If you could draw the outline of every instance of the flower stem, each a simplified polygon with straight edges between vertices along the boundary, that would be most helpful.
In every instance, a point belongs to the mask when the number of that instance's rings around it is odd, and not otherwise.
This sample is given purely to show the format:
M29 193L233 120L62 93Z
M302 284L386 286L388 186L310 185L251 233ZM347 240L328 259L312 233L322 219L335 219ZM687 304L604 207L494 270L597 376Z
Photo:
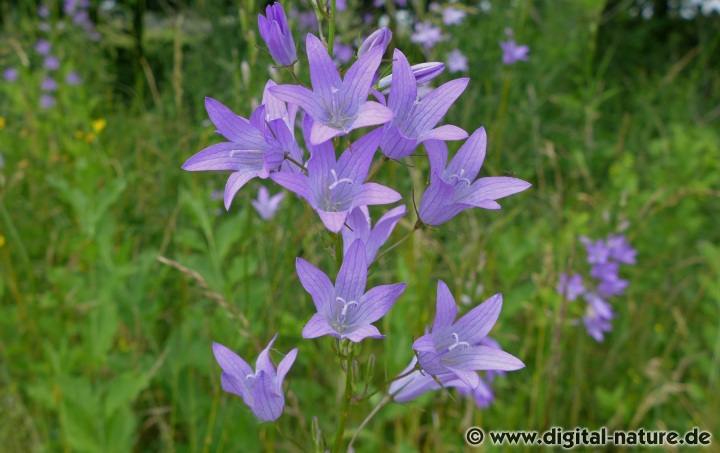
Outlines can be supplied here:
M381 160L371 172L370 175L366 178L366 182L370 181L377 175L384 164L390 160L387 156L383 156Z
M342 441L347 421L350 403L352 396L352 367L353 351L351 350L345 362L346 375L346 379L344 395L342 403L341 411L336 432L332 451L334 453L338 453L342 451Z
M336 0L331 0L331 15L329 24L328 43L328 52L331 58L333 58L334 43L335 33L336 9Z
M425 225L418 219L414 226L412 230L402 238L391 246L385 250L378 256L376 257L375 261L378 262L380 258L381 258L394 249L400 245L412 236L416 230L420 229Z
M354 442L362 430L376 413L385 405L393 399L390 395L385 395L384 397L372 411L368 415L363 421L360 425L351 439L348 447L348 451L351 451Z
M343 254L342 237L340 233L334 233L333 236L333 243L334 253L336 264L337 270L339 273L343 260Z

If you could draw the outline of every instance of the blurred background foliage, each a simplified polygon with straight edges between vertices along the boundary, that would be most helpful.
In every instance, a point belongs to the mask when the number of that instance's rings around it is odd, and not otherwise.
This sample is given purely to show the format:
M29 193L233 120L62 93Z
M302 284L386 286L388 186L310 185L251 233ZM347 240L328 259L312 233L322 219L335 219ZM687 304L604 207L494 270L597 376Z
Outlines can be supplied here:
M259 45L255 21L266 2L231 0L92 0L88 12L102 38L93 42L64 15L62 2L49 0L50 20L38 18L39 1L0 1L0 69L18 68L18 81L0 80L0 443L10 451L295 451L272 425L260 425L238 399L223 393L209 344L216 340L251 358L279 331L278 352L301 348L289 377L288 406L279 423L283 432L309 447L313 415L326 433L334 429L342 379L328 339L304 341L299 333L314 309L294 274L294 257L302 256L325 269L334 269L318 219L291 196L272 222L263 222L249 204L261 182L255 181L241 191L228 214L211 194L224 186L224 175L184 173L181 163L216 139L203 108L204 96L214 97L246 117L258 102L269 73L286 82ZM441 229L420 232L374 269L370 284L408 281L408 289L379 327L389 338L362 343L363 358L376 353L375 374L363 378L376 385L403 369L412 356L410 345L434 316L435 286L439 277L475 304L500 291L506 302L493 336L528 367L492 383L498 399L485 411L452 393L434 391L409 404L384 407L359 436L357 451L460 451L465 428L542 430L552 426L666 429L682 432L696 426L720 436L720 229L717 224L720 200L720 15L710 2L647 0L482 1L461 3L470 13L462 24L448 29L449 39L430 52L410 43L408 31L393 19L394 43L414 62L442 60L455 47L468 56L471 84L445 120L471 131L484 124L490 137L484 175L513 174L534 184L532 190L504 201L501 212L472 210ZM560 273L585 270L578 235L600 237L622 229L639 252L637 266L622 270L631 283L626 295L612 300L619 315L604 343L595 343L575 321L582 311L579 303L565 303L555 290ZM51 41L63 74L76 70L84 80L79 86L60 86L54 108L40 109L39 83L46 74L32 46L43 36ZM375 23L389 8L348 0L350 11L339 17L340 39L348 45L369 30L358 18L370 12ZM426 181L398 164L385 166L379 178L404 194L411 207L411 190L421 194ZM504 67L498 42L510 26L519 43L531 45L530 61ZM351 407L350 434L379 399L377 395ZM412 0L415 18L431 17L423 0ZM396 239L413 226L411 214L397 227ZM309 11L307 3L285 2L286 10ZM295 37L302 41L297 12L290 13ZM427 162L416 160L414 169L427 173ZM264 180L273 194L280 189Z

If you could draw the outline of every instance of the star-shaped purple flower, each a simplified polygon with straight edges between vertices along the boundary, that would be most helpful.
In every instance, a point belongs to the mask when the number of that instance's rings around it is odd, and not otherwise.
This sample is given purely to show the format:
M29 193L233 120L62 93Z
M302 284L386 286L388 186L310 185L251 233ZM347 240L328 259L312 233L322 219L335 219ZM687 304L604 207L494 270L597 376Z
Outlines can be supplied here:
M523 191L532 186L527 182L516 178L506 177L486 177L475 180L484 161L487 141L485 130L481 127L467 140L447 166L448 149L444 142L433 140L425 143L431 166L430 184L423 195L419 208L419 214L421 221L428 225L439 225L446 222L462 211L474 207L495 210L501 207L495 200Z
M298 349L293 349L281 360L276 371L269 357L269 352L277 337L277 333L268 345L261 353L256 362L255 372L250 365L234 352L228 348L218 343L213 343L213 352L216 359L223 371L221 375L222 388L226 392L240 396L258 418L263 421L276 421L282 413L285 404L282 386L285 376L295 361Z
M497 348L480 345L498 319L502 305L502 295L496 294L457 320L457 305L445 282L439 281L438 288L436 317L431 331L414 342L413 349L418 351L418 360L424 371L436 376L445 373L452 373L473 390L479 385L478 370L497 370L508 371L520 369L525 366L519 359Z
M366 292L367 276L367 262L365 249L361 240L356 240L350 247L341 265L334 287L326 274L301 258L297 258L296 265L298 276L304 288L311 296L318 311L305 326L302 333L304 338L315 338L326 335L330 335L336 338L346 338L356 343L366 338L385 338L372 323L383 317L404 291L406 284L400 283L375 287Z
M636 264L636 259L637 251L631 247L625 236L619 235L608 235L606 242L607 246L609 249L610 257L620 263L633 265Z
M559 283L556 288L559 294L564 295L568 301L573 301L585 292L585 288L583 284L582 277L578 274L574 274L570 277L566 274L561 274Z
M287 125L286 118L267 119L266 115L267 109L265 105L258 107L248 120L237 115L221 103L211 98L206 98L206 109L212 122L217 128L219 133L229 141L213 145L197 153L186 162L182 168L188 171L232 171L225 188L224 203L228 211L235 195L242 186L254 177L267 178L271 171L277 170L283 162L286 154L297 156L300 151L294 138Z
M407 212L405 206L399 206L385 213L378 221L374 229L371 226L371 221L368 210L366 206L353 208L346 221L346 225L342 230L344 250L346 254L350 246L356 239L362 240L366 251L368 265L373 262L379 249L387 240L397 223Z
M317 146L308 145L312 154L307 164L308 175L282 172L273 174L272 179L280 185L302 197L315 209L328 230L335 233L339 232L351 210L356 207L363 206L393 203L401 199L400 194L389 188L376 183L363 183L367 176L375 152L379 143L381 131L376 130L367 134L352 144L336 161L335 152L332 142L325 142ZM304 126L305 131L312 129L312 120L306 115Z
M419 144L427 140L458 140L467 138L467 132L457 126L446 125L435 128L437 124L464 90L469 82L468 78L457 79L444 84L427 95L422 100L418 100L418 89L415 76L405 55L400 50L395 49L393 60L392 84L387 104L394 114L394 118L384 128L384 134L381 146L383 154L389 158L398 159L405 157L411 154Z
M503 52L502 59L503 64L508 65L512 65L520 61L527 61L528 59L529 46L525 45L517 45L513 39L509 39L508 41L501 41L500 46Z
M377 102L367 101L373 79L382 57L382 46L377 46L367 52L350 67L342 79L321 41L310 33L306 41L306 49L308 57L313 91L301 86L293 85L281 85L270 88L270 92L281 100L297 104L311 116L314 121L310 135L310 144L317 145L337 136L344 135L355 129L385 123L393 118L392 111Z
M264 186L260 186L257 200L251 200L251 203L263 220L268 221L272 219L279 208L280 203L286 194L282 192L270 197L268 190Z
M610 322L615 316L615 314L608 302L594 292L586 292L583 297L587 303L586 313L583 318L583 322L589 335L593 337L596 341L601 342L604 340L604 334L612 330L612 326Z

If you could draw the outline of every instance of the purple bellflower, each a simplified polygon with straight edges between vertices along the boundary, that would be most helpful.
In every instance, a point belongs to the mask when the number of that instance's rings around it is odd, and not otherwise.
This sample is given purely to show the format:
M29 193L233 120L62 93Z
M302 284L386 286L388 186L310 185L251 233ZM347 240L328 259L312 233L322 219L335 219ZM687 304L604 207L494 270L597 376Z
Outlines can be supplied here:
M429 62L427 63L422 63L411 66L411 68L415 81L416 85L420 86L432 80L440 74L442 73L445 68L444 63L438 62ZM391 74L380 79L377 84L379 90L384 94L388 93L392 83L392 74Z
M363 243L366 251L367 263L370 264L374 261L379 249L387 240L397 223L407 212L405 206L399 206L389 211L379 219L374 229L371 228L371 221L368 210L366 206L361 206L353 209L347 218L346 225L342 230L344 253L347 253L350 246L356 239L360 239Z
M393 60L393 74L392 85L387 104L394 114L394 118L384 127L384 134L381 148L384 155L390 158L397 159L409 156L419 144L426 140L458 140L467 138L467 132L457 126L446 125L435 128L437 124L464 90L469 82L468 78L457 79L444 84L426 96L422 100L418 101L418 89L412 70L406 57L400 50L395 49Z
M376 47L381 47L384 54L392 38L392 32L386 27L380 28L382 29L377 30L367 37L360 46L357 53L358 59L371 50Z
M266 7L266 13L267 17L258 14L258 24L260 35L265 42L272 57L280 66L291 66L297 59L297 54L295 44L289 26L287 18L281 4L277 2Z
M516 178L506 177L486 177L475 180L484 161L487 141L485 130L481 127L471 135L446 167L448 150L444 142L433 140L425 143L431 166L430 184L423 195L419 208L419 219L426 224L435 226L446 222L464 210L475 207L493 210L500 209L500 205L495 200L523 191L532 186L527 182Z
M311 156L307 163L307 176L303 174L284 172L272 174L272 178L275 182L305 199L317 212L327 229L335 233L340 232L351 210L356 207L363 206L393 203L401 199L400 193L376 183L362 183L366 178L380 139L380 129L367 134L352 144L336 162L335 151L331 141L315 146L309 145ZM305 132L312 130L312 119L306 114L304 125Z
M188 171L232 171L225 188L224 203L228 210L237 191L253 177L267 178L270 172L279 169L285 158L285 153L293 154L292 150L297 149L297 145L285 122L288 118L278 118L268 121L266 115L269 108L263 105L257 108L248 120L237 115L221 103L211 98L206 98L206 109L214 125L218 128L218 132L229 141L213 145L197 153L186 162L182 168Z
M606 241L607 246L609 250L610 257L619 263L632 265L636 264L636 259L637 251L630 246L625 236L609 235Z
M213 353L218 363L222 369L221 380L223 390L241 397L258 419L269 422L277 420L282 414L285 402L282 386L285 377L296 359L298 349L293 349L281 360L276 371L274 366L269 357L269 352L277 337L277 333L268 345L260 354L256 362L255 372L247 362L230 349L218 343L213 343Z
M282 192L270 197L267 188L260 186L257 200L251 200L251 203L263 220L268 221L272 219L279 208L280 203L286 194Z
M431 49L438 43L446 40L447 36L442 34L441 28L435 27L429 20L424 22L419 22L415 24L415 33L412 34L410 38L411 42L423 45L426 49Z
M270 92L281 100L299 105L314 119L310 136L310 144L317 145L337 136L344 135L355 129L384 123L392 119L393 115L392 111L379 103L366 100L374 77L382 59L382 47L378 46L370 50L349 68L343 81L321 41L310 33L306 41L306 48L309 62L313 91L301 86L291 85L281 85L270 88Z
M49 92L56 91L58 88L58 83L52 78L48 76L46 77L45 77L41 83L41 90L44 91Z
M3 71L3 78L8 82L12 82L16 81L19 75L19 71L15 68L8 68Z
M56 101L55 97L49 94L42 94L40 97L40 105L42 109L47 109L52 107L56 105Z
M351 46L337 42L334 47L334 53L333 57L335 62L342 64L349 62L353 58L354 54L353 48Z
M447 54L447 58L448 68L451 73L467 71L468 69L468 59L460 50L456 49Z
M311 296L318 311L304 327L302 332L303 338L315 338L326 335L330 335L336 338L346 338L354 342L359 342L365 338L385 338L372 323L383 317L404 291L406 284L400 283L375 287L366 292L367 276L367 265L366 252L361 240L356 240L350 247L341 265L334 287L326 274L301 258L297 258L296 265L298 276L304 288Z
M442 388L430 374L417 370L410 374L392 382L388 390L394 401L401 403L410 401L431 390L438 390ZM442 384L444 388L455 387L463 388L472 390L467 386L452 373L446 373L435 376ZM410 363L399 375L406 374L417 366L417 359L414 355Z
M612 330L612 326L610 322L615 315L610 305L600 296L592 292L588 292L583 296L587 304L586 313L583 318L583 322L589 335L593 337L596 341L601 342L604 340L604 334Z
M442 13L443 21L444 25L457 25L461 24L464 19L466 15L465 11L453 7L449 7L444 9Z
M39 39L36 43L34 48L40 55L47 56L50 54L51 50L51 43L45 39Z
M575 300L586 291L582 281L582 277L578 274L574 274L570 277L566 274L561 274L559 283L556 288L557 292L566 297L568 301L573 301Z
M501 41L500 46L503 52L502 59L503 64L508 65L512 65L520 61L527 61L528 59L529 46L525 45L517 45L515 41L511 38L506 41Z
M73 71L71 71L66 75L66 79L65 79L67 84L75 86L80 85L82 82L82 78L77 72Z
M590 264L603 264L607 262L610 256L610 250L602 239L593 242L590 238L584 236L580 236L580 241L585 245L587 254L587 262Z
M50 55L45 58L43 64L44 68L51 71L57 70L60 66L60 61L54 56Z
M508 371L520 369L525 366L519 359L499 349L481 344L498 319L502 305L502 295L496 294L457 320L457 305L447 285L442 280L438 281L437 310L432 330L414 342L413 349L418 351L418 360L424 371L436 376L451 372L467 386L475 390L480 380L477 370L499 370Z

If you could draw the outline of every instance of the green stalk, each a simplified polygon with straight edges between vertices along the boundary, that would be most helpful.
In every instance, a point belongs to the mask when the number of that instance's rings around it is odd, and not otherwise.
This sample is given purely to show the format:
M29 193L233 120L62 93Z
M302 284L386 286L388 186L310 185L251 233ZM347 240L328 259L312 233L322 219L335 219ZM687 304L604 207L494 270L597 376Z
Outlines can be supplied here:
M352 366L353 352L351 349L349 356L345 361L346 377L345 389L340 416L337 427L332 451L335 453L341 453L342 441L347 421L350 402L352 395Z
M328 51L331 58L333 56L335 32L336 10L336 0L331 0L331 16L329 25L328 44Z

